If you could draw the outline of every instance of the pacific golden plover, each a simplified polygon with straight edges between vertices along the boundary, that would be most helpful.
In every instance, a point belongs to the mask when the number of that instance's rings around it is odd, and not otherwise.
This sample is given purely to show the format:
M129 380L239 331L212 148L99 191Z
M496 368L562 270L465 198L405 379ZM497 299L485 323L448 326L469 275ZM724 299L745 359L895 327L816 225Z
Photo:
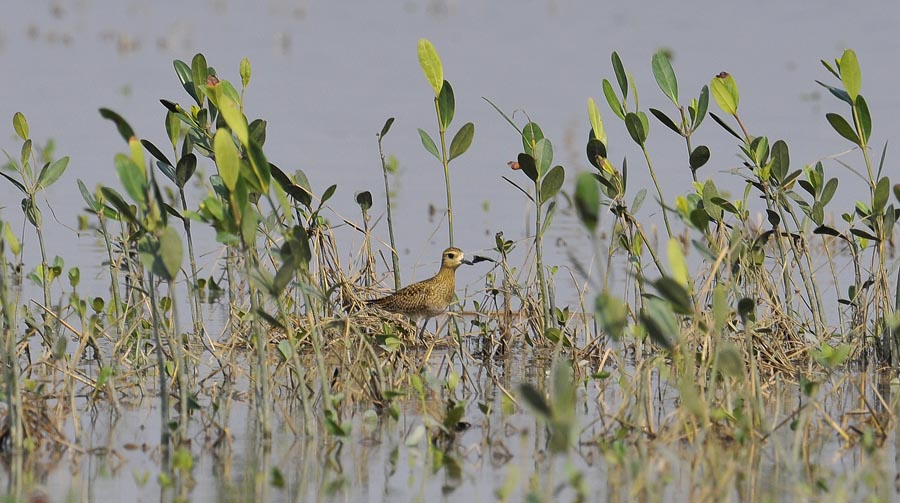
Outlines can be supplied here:
M443 250L441 266L437 274L430 278L407 286L386 297L367 301L368 305L375 306L390 312L402 314L408 317L416 324L420 319L424 319L422 327L417 337L421 337L425 330L428 320L446 311L453 299L455 291L455 271L462 264L472 265L471 261L464 259L464 253L459 248L451 247Z

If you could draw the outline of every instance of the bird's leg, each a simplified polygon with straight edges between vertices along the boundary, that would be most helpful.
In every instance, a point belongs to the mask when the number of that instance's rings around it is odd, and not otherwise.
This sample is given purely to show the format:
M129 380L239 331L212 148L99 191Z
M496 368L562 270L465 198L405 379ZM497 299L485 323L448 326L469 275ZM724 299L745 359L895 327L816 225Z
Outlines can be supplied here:
M431 319L426 317L423 321L422 326L419 332L418 331L417 340L421 340L423 336L427 326L427 322Z

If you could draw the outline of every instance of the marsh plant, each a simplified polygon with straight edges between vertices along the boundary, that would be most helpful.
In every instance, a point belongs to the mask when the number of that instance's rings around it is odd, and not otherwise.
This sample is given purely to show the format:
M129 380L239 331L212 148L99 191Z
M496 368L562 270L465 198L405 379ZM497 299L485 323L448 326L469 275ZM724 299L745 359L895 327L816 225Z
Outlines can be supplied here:
M827 494L891 497L877 453L896 430L897 395L874 368L896 369L900 358L892 228L900 215L898 187L887 177L887 148L872 152L872 121L853 51L824 64L831 83L821 82L842 109L824 117L852 149L835 162L793 163L787 141L762 135L765 125L748 124L741 115L737 78L723 71L686 102L668 53L658 52L649 60L659 90L671 102L672 110L640 109L637 84L616 52L611 58L612 79L599 84L616 124L639 146L655 202L645 204L647 190L629 183L629 164L612 145L598 100L587 98L585 151L590 170L570 176L554 159L553 145L533 119L519 122L488 102L512 127L522 151L512 166L522 173L502 177L524 196L530 219L526 237L494 235L493 251L476 258L483 268L485 289L461 297L463 328L456 337L414 339L408 322L366 309L365 302L385 289L375 258L382 230L371 217L385 210L395 290L400 285L399 258L393 234L388 163L382 145L394 119L388 119L377 136L386 200L366 190L353 194L361 222L340 215L328 204L339 192L337 185L316 192L300 167L279 168L265 153L267 123L245 107L244 94L252 91L250 61L241 60L234 85L199 53L190 62L173 62L185 98L161 100L166 143L162 149L135 131L124 116L101 107L123 140L123 152L112 156L119 184L90 188L77 181L91 230L102 246L107 292L86 292L77 270L45 248L44 190L64 175L69 161L35 149L24 115L16 113L12 127L23 145L1 174L22 196L23 223L20 235L6 207L0 224L0 334L3 338L3 427L0 448L10 461L11 490L15 499L23 496L27 459L58 459L64 450L81 449L61 431L80 437L82 412L157 407L160 440L146 448L160 456L156 482L162 490L189 497L198 458L211 451L223 466L234 456L235 418L248 417L249 459L260 461L244 492L248 498L267 499L271 491L287 491L297 500L321 491L336 497L365 494L368 475L346 473L342 464L358 447L385 446L388 481L398 473L427 482L440 472L439 489L447 495L465 483L473 459L494 465L493 496L500 500L662 499L674 491L693 500L817 497ZM423 39L418 44L419 62L433 91L439 141L419 129L422 144L442 164L446 193L449 242L453 245L450 163L467 151L474 136L474 124L461 125L448 143L456 102L433 44ZM557 264L545 264L544 239L569 202L592 247L570 250L573 291L583 292L577 306L557 306ZM734 171L743 190L736 197L711 178L707 167L733 155L714 156L698 135L720 135L733 139L740 160ZM655 163L652 140L659 133L683 138L685 155L666 164ZM272 442L296 438L301 475L272 464ZM838 197L837 166L860 176L867 196L850 204ZM693 189L684 194L666 194L657 180L660 170L683 170ZM215 237L220 255L204 265L198 233ZM225 303L221 334L207 330L211 306ZM33 234L40 248L39 260L29 263L22 251ZM847 478L825 463L833 455L851 465ZM30 286L23 275L41 289L42 303L27 300ZM362 237L360 250L350 250L346 232ZM515 247L527 250L524 263L510 263ZM54 303L54 291L68 294L68 303ZM649 230L662 221L662 241ZM396 470L403 455L410 471Z

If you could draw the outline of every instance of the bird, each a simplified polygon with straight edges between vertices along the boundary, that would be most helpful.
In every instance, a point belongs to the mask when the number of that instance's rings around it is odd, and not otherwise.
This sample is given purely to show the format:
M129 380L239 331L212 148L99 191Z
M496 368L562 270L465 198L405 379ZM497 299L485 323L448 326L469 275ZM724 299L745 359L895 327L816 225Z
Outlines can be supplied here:
M368 300L366 304L391 312L406 315L416 324L420 319L424 319L421 329L416 337L421 339L428 321L433 317L446 312L453 299L455 291L455 272L462 264L471 265L471 261L465 259L463 251L454 247L449 247L442 252L441 266L437 274L428 279L411 284L398 290L393 294L380 298Z

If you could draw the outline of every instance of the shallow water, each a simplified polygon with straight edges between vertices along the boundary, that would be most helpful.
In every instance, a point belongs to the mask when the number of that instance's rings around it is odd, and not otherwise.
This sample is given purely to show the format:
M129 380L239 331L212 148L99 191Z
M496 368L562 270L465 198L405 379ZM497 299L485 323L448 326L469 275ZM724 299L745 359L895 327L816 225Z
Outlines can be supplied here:
M381 173L375 136L388 116L397 119L384 147L399 159L401 173L393 179L403 280L430 276L446 238L440 215L429 217L429 206L444 207L441 167L420 145L416 127L435 131L431 92L416 61L416 40L425 36L435 43L456 94L455 128L469 120L477 125L473 148L452 165L457 245L473 253L492 248L496 231L521 241L518 258L528 249L525 197L499 177L525 178L505 167L522 147L517 135L481 97L486 97L524 123L524 113L542 125L571 181L575 172L589 168L584 158L588 95L599 100L607 124L611 159L629 158L631 194L650 183L636 146L602 101L601 80L613 76L608 54L616 49L638 83L642 105L672 111L656 88L648 63L655 49L670 48L683 97L696 95L715 73L726 70L739 80L743 118L753 132L789 141L795 168L849 149L824 120L824 112L845 110L813 81L830 79L818 59L837 57L846 46L858 51L874 125L873 146L898 139L891 120L898 108L895 22L900 16L900 4L884 1L848 4L830 0L811 6L767 0L740 8L709 0L683 5L660 2L607 5L579 1L399 2L388 5L371 2L123 2L78 0L71 2L33 2L6 6L0 29L0 58L6 71L0 115L8 123L1 147L15 152L9 120L19 110L28 117L33 137L55 140L57 154L72 156L67 174L47 192L58 222L46 216L50 252L84 268L85 289L106 296L100 246L89 232L74 240L75 214L84 206L74 182L113 184L113 154L127 149L110 123L96 113L100 106L112 108L128 119L140 136L165 145L161 97L187 103L170 63L202 51L223 76L236 81L238 60L247 56L254 67L246 109L268 121L267 157L286 171L305 170L317 194L334 182L339 188L327 218L360 220L353 196L359 190L372 190L375 216L383 213ZM455 359L478 377L456 391L468 403L464 418L472 426L459 434L452 452L463 468L459 477L438 468L424 439L410 447L405 442L424 420L415 403L405 403L401 419L366 422L363 411L347 411L353 432L345 441L306 439L283 424L275 432L271 450L261 449L247 396L233 406L228 427L234 441L232 449L208 450L200 428L195 432L194 467L181 492L192 501L362 501L491 500L509 477L516 477L509 501L523 500L531 478L542 484L564 481L567 461L588 479L591 501L672 500L696 496L710 475L691 470L691 446L644 444L639 434L617 440L606 411L621 406L624 392L614 386L602 393L589 383L577 395L581 440L605 446L582 446L566 460L552 460L544 447L546 433L524 408L506 409L490 374L513 393L520 382L543 382L547 368L521 353L498 365ZM160 490L159 420L153 383L147 383L146 401L123 404L118 416L104 406L80 415L80 446L85 449L108 448L107 453L65 454L58 463L39 467L24 493L45 492L51 500L105 501L170 499L179 492ZM829 480L859 500L870 491L890 499L898 493L870 479L898 473L895 439L873 454L823 441L811 464L785 468L794 437L782 427L783 440L752 456L736 448L735 459L755 459L759 465L750 481L725 493L735 500L750 494L774 500L816 499L815 479ZM650 149L670 197L691 189L681 141L656 122L651 122ZM739 166L732 139L709 119L694 140L709 145L714 156L701 173L740 194L740 180L725 173ZM568 210L551 226L547 263L569 266L569 251L584 259L589 244ZM678 390L664 380L655 382L655 423L665 423ZM9 184L0 183L0 218L20 223L19 194ZM862 194L863 183L833 160L824 159L829 174L841 177L841 194ZM829 409L844 425L862 407L850 391ZM481 288L483 269L459 270L460 290ZM212 274L216 246L208 233L205 240L204 275ZM362 238L348 231L342 235L348 260ZM579 297L569 282L558 282L562 299L571 304ZM619 451L649 463L642 467L616 462ZM651 195L639 216L659 220ZM447 370L436 365L450 355L439 351L430 358L436 375ZM271 483L275 467L284 477L283 489ZM479 411L478 402L493 404L490 416ZM387 241L383 218L374 234ZM559 499L575 499L570 488L562 488ZM223 308L209 326L222 326ZM63 435L76 438L71 420ZM2 472L0 482L10 482L9 470Z

